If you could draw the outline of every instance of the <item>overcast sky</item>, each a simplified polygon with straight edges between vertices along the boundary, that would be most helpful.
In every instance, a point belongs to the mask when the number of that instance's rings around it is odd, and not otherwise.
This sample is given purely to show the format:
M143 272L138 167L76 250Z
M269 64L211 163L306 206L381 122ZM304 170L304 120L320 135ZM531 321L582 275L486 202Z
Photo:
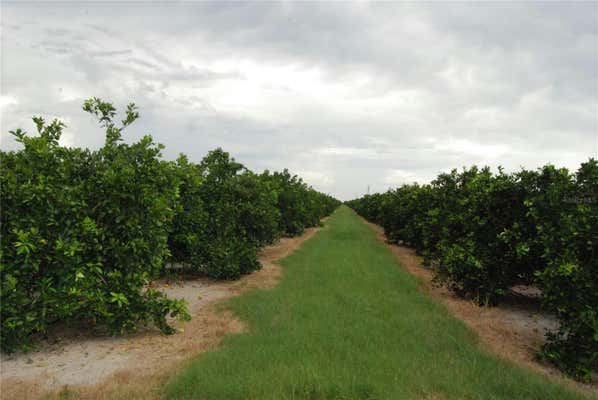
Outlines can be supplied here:
M166 146L164 157L173 159L182 151L198 163L208 150L220 146L252 170L289 168L316 188L346 200L363 194L370 185L372 193L411 181L428 182L440 172L467 165L504 165L507 169L534 168L549 162L574 169L582 162L598 155L598 2L574 3L401 3L132 3L96 3L12 4L4 2L1 7L2 58L1 63L1 148L17 148L7 131L20 127L35 133L30 116L60 117L69 125L62 141L65 145L98 148L105 138L90 116L80 110L84 98L95 96L112 101L120 108L133 101L140 107L141 118L124 133L128 143L148 133Z

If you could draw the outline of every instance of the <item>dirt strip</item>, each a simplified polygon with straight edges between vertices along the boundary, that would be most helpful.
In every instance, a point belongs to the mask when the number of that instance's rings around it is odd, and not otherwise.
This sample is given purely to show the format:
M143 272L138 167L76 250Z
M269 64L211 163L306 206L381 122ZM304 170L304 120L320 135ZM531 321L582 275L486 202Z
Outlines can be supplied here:
M42 343L37 351L9 356L3 354L1 361L0 399L23 400L43 398L60 399L68 392L68 399L149 399L158 398L158 388L166 382L168 377L180 370L187 360L200 353L217 347L223 337L228 333L243 332L245 325L226 311L217 311L218 303L250 289L266 289L275 286L283 272L275 262L286 257L315 235L320 228L309 228L299 237L282 239L277 243L264 249L260 255L261 269L236 281L215 281L208 279L183 280L175 282L161 281L157 285L172 298L186 298L193 318L189 323L176 323L179 333L167 337L155 329L146 329L137 333L121 337L99 337L88 333L74 332L53 333L50 338Z
M423 259L411 248L387 243L383 228L362 218L362 221L374 230L378 239L386 244L399 262L408 272L421 280L423 290L434 298L441 301L452 315L456 316L477 333L483 346L494 354L502 358L530 368L568 386L589 394L598 395L598 383L582 384L566 377L561 372L549 365L538 362L534 356L545 340L544 335L546 331L558 327L558 321L552 316L541 311L536 303L528 301L507 301L496 307L480 307L470 301L457 298L445 288L436 286L432 284L433 272L423 265Z

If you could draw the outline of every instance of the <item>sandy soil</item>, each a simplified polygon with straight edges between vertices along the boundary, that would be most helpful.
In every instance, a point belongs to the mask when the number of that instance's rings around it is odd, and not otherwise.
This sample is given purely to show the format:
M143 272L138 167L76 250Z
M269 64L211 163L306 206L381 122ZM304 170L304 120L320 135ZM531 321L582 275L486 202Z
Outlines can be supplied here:
M547 330L552 330L558 327L558 321L551 315L547 314L541 310L537 291L533 288L523 287L514 288L517 295L510 297L496 307L479 307L470 301L457 298L444 287L438 287L432 284L433 272L423 265L423 259L416 254L414 250L404 246L388 244L382 227L363 220L368 225L376 232L378 239L386 243L399 262L411 274L421 279L423 290L443 303L450 313L462 320L471 328L476 331L483 346L499 357L518 363L550 377L567 385L590 394L598 395L598 384L583 384L567 378L556 369L548 365L540 363L535 359L535 354L544 342L544 335Z
M302 236L282 239L275 245L269 246L262 251L260 258L263 268L237 281L215 281L208 279L183 280L175 282L161 281L156 285L173 298L186 298L193 318L189 323L176 323L180 333L169 336L164 335L155 329L144 329L137 333L121 337L99 336L88 333L67 332L54 333L40 345L37 351L9 356L2 354L1 364L0 399L34 399L44 396L59 398L61 392L68 388L71 398L101 399L108 398L157 398L155 388L166 381L169 376L183 365L185 360L204 351L215 348L225 334L244 331L245 325L226 311L217 311L216 306L218 302L254 288L266 289L274 286L279 280L281 269L275 262L285 257L314 235L319 228L309 228Z

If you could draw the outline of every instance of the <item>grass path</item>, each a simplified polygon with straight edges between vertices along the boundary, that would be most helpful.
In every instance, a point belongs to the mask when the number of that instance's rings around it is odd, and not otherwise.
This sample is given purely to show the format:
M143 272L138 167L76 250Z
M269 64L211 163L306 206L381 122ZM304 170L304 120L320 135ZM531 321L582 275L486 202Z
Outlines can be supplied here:
M228 336L218 350L203 354L193 361L166 386L164 396L169 399L245 400L292 399L539 399L581 399L585 398L534 373L499 360L479 349L475 334L454 318L438 303L419 291L417 280L398 266L390 251L376 240L374 232L344 205L327 220L325 229L282 262L284 273L280 283L275 289L251 291L225 304L250 327L247 332Z

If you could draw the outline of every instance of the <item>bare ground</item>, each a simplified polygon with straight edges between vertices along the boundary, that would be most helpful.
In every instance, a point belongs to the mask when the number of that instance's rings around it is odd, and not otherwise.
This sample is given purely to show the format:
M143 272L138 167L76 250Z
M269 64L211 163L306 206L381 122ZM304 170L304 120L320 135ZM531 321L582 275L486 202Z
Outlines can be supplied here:
M176 323L179 333L167 337L155 329L144 329L137 333L121 337L101 336L73 331L54 333L40 345L37 351L9 356L2 354L1 364L0 399L18 399L59 398L68 390L69 398L102 399L108 398L137 399L147 399L158 398L157 389L174 373L185 365L185 361L198 354L216 347L225 334L244 331L245 325L226 311L216 311L217 303L251 289L265 289L273 287L281 277L281 269L275 262L287 256L315 234L319 228L309 228L303 235L293 238L284 238L274 245L266 247L260 255L261 269L236 281L215 281L208 279L181 280L176 282L162 281L156 284L172 298L186 298L193 319L188 323Z
M530 368L559 382L589 394L598 395L598 384L582 384L566 377L561 372L549 365L538 362L535 355L545 340L544 335L546 331L558 328L558 321L552 316L542 311L537 300L533 298L535 294L533 288L522 287L516 288L519 293L532 296L521 296L521 298L510 298L496 307L480 307L470 301L457 298L445 288L432 284L433 272L423 265L423 259L416 254L414 250L404 246L387 243L382 227L361 219L375 231L378 239L386 244L402 266L410 273L421 280L423 290L434 298L441 301L452 315L456 316L477 333L483 346L496 355L502 358Z

